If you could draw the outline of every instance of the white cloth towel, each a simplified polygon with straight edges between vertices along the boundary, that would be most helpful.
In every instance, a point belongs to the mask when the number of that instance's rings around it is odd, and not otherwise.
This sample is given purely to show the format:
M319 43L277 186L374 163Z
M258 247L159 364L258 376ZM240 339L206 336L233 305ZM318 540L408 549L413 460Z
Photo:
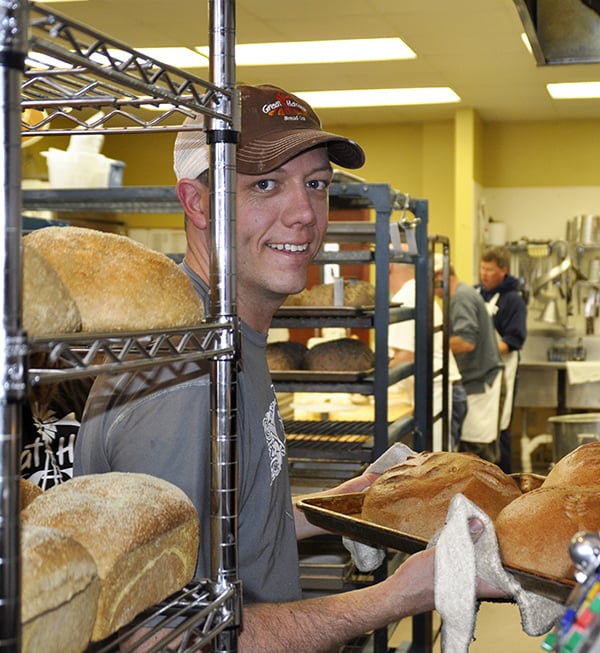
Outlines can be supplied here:
M567 379L569 384L578 384L596 382L600 381L600 361L566 361Z
M378 568L382 563L386 556L386 549L368 545L343 537L342 541L345 547L350 553L355 566L362 572L368 572ZM391 467L404 461L408 457L416 453L407 446L401 443L396 443L389 448L378 458L368 466L365 472L372 472L381 474Z
M538 636L548 631L564 611L564 605L523 589L518 581L503 568L494 527L488 516L473 503L461 495L456 495L451 501L445 525L429 543L436 545L435 562L435 598L436 608L442 619L442 653L465 653L469 648L474 633L478 603L476 596L476 577L481 578L511 596L519 606L523 630L531 636ZM474 517L480 519L484 526L484 530L477 542L473 544L468 525L469 519Z

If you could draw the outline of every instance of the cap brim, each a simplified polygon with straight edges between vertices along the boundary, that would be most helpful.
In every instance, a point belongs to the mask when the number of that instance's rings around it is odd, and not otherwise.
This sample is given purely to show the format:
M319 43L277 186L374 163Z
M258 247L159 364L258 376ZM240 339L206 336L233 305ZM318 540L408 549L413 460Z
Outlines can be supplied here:
M360 168L365 163L365 153L357 143L338 135L318 130L310 130L305 128L287 132L284 136L271 138L256 139L238 148L237 155L237 171L246 174L260 174L274 170L304 151L316 146L323 144L327 145L329 160L335 164L350 169Z

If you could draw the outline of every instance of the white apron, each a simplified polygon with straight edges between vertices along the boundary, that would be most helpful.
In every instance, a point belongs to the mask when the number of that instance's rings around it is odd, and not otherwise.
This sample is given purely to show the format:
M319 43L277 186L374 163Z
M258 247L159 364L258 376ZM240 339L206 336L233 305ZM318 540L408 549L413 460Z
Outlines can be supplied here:
M519 361L519 352L515 350L501 355L502 361L504 366L503 375L502 400L499 427L501 431L508 429L511 419L515 384ZM492 318L497 313L498 309L497 304L500 296L497 292L486 304L487 311ZM500 334L496 333L500 341Z

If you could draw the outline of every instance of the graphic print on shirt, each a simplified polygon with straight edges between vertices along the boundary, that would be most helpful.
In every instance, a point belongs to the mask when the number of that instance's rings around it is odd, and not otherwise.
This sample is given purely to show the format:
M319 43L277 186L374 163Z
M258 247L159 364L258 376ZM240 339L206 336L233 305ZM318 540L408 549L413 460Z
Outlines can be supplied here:
M59 418L50 410L44 415L33 414L32 418L36 433L31 435L31 442L24 433L23 445L20 464L22 476L37 484L44 490L68 480L73 477L74 446L76 437L80 424L73 412Z
M281 432L283 434L283 424L276 399L273 399L266 414L263 418L263 426L270 459L271 486L281 471L284 463L286 452L285 442L281 440L278 434L277 424L279 424Z

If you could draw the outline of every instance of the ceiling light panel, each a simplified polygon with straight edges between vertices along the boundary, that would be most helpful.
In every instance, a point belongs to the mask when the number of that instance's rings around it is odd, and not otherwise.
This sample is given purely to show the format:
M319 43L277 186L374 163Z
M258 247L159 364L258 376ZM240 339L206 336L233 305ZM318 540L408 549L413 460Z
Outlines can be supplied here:
M356 62L410 59L416 58L416 54L400 38L374 38L370 39L358 39L272 43L238 44L235 49L236 64L239 66L288 65L327 63ZM197 47L198 52L208 57L209 47Z
M550 96L555 99L588 99L600 97L600 82L580 82L570 83L550 83L546 85Z
M296 94L316 108L355 107L365 107L436 104L460 102L460 97L451 89L447 87L430 87L428 88L396 88L324 91L297 92Z

